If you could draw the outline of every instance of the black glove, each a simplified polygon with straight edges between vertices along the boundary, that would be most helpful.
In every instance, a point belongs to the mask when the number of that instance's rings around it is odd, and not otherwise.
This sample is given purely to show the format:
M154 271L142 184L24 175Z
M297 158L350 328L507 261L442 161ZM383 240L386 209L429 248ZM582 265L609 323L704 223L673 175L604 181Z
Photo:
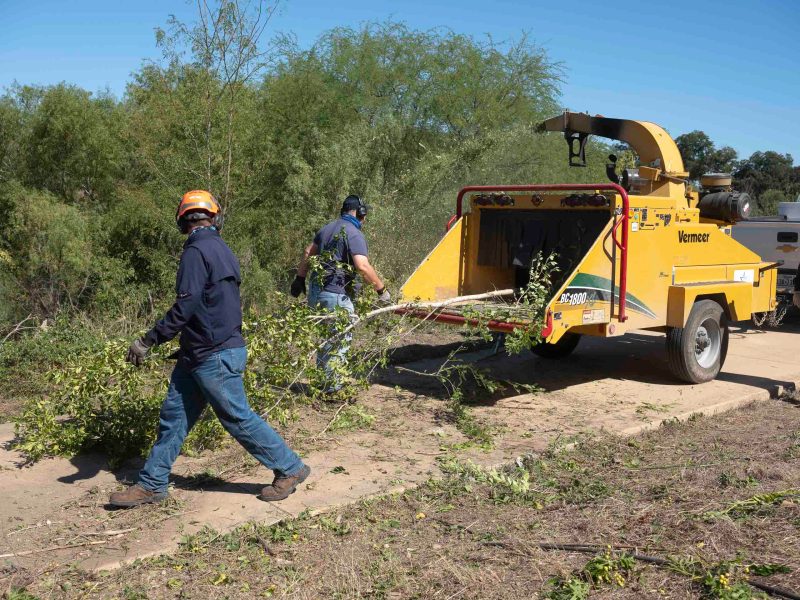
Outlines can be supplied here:
M378 296L377 301L379 305L384 306L389 306L392 302L391 295L385 286L376 292Z
M305 277L297 275L293 281L290 288L290 292L291 296L296 298L300 296L301 293L305 295L307 293Z
M126 356L126 361L137 367L141 367L150 349L150 345L144 338L140 338L131 343Z

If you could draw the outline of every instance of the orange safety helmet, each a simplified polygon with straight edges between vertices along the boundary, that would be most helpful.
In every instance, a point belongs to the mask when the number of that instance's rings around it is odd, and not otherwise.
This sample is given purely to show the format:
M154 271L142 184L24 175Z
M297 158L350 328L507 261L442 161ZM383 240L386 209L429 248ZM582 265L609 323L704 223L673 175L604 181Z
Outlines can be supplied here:
M208 191L202 190L193 190L184 194L178 206L176 214L176 223L179 229L185 233L189 221L210 218L215 226L220 230L222 226L222 217L221 208L217 200Z

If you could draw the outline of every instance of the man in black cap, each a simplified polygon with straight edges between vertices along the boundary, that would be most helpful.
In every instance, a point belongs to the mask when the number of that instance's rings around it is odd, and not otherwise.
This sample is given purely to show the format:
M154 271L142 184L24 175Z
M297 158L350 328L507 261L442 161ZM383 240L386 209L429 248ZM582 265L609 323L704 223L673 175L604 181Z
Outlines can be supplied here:
M369 208L358 195L350 195L344 201L339 218L329 223L317 232L312 243L305 248L290 293L294 298L306 292L306 278L309 268L309 257L320 254L322 271L318 277L312 277L308 301L310 306L328 311L341 307L350 314L354 314L353 302L360 286L356 280L357 273L377 291L379 303L386 305L391 304L391 296L369 261L367 243L361 230ZM352 336L348 333L340 337L333 329L332 336L320 349L317 355L317 365L326 372L326 392L331 393L338 391L344 385L335 366L345 361Z

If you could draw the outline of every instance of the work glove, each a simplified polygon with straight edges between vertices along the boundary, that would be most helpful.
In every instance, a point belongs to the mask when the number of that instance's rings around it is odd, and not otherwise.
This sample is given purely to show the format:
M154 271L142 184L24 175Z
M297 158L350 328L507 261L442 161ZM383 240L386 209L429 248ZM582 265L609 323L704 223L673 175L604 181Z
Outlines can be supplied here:
M382 306L388 306L392 304L392 300L391 295L385 286L376 292L378 296L377 303Z
M150 345L144 338L140 338L131 343L126 356L126 361L137 367L141 367L150 349Z
M291 296L296 298L300 296L301 293L305 295L307 293L305 277L297 275L293 281L290 288L290 292Z

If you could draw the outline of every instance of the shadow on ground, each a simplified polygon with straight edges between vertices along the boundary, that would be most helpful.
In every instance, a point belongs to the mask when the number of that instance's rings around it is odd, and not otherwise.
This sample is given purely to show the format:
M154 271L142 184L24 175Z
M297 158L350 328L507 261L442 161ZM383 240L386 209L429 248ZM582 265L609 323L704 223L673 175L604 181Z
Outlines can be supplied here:
M672 387L687 385L671 374L667 363L664 336L645 333L630 333L616 338L605 338L584 337L572 355L561 359L545 359L528 352L510 356L504 351L494 354L491 349L480 352L462 353L457 358L481 369L494 378L520 385L535 385L547 393L599 380L628 381ZM378 376L378 383L389 386L397 386L413 393L445 399L449 397L448 390L433 376L444 364L446 357L430 359L423 355L418 361L386 370ZM780 385L786 391L794 388L792 382L725 371L725 367L716 379L775 392ZM765 334L770 330L757 329L747 324L731 326L730 336L731 342ZM479 404L491 404L501 399L516 395L523 391L510 385L490 396L482 398ZM800 334L800 320L794 319L780 327L781 331Z
M56 478L60 483L73 484L92 479L102 472L111 473L119 483L131 484L137 481L138 474L144 463L143 459L135 459L127 461L122 467L114 470L110 469L106 457L98 454L83 454L71 458L70 463L77 469L74 473ZM271 482L271 476L266 476L270 481L247 483L240 482L234 483L229 482L211 473L200 473L188 476L172 473L170 477L170 483L177 489L227 493L258 494L263 487Z

